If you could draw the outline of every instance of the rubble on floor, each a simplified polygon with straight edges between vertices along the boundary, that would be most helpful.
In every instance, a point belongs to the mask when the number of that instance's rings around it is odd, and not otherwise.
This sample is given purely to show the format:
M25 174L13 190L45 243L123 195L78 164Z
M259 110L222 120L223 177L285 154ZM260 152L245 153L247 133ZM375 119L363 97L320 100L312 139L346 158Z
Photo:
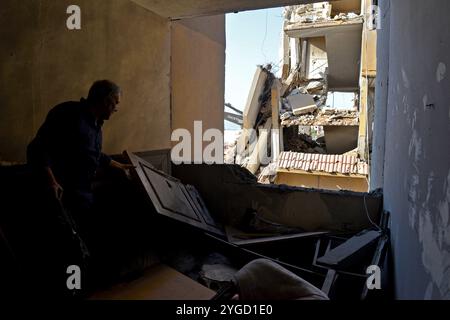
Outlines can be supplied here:
M200 277L203 283L209 288L215 289L216 292L222 287L233 280L234 275L236 274L238 270L226 264L204 264L200 272Z
M329 300L328 296L315 286L288 270L273 261L266 259L256 259L243 267L235 276L236 285L238 289L239 299L246 300ZM260 280L265 278L265 282Z
M325 144L319 142L319 139L313 140L309 135L302 133L297 133L295 129L295 132L291 132L287 131L285 135L284 146L285 150L289 150L292 152L299 152L315 154L316 153L325 154L326 152Z
M89 269L93 274L83 292L85 299L211 299L219 294L231 279L235 279L248 263L260 258L273 262L319 288L323 287L328 268L336 268L336 275L349 270L332 267L314 267L313 261L319 265L325 253L321 246L315 260L314 247L319 240L323 244L337 236L345 241L372 225L368 218L377 223L380 216L381 195L322 191L258 184L255 177L246 170L236 165L181 165L172 167L173 176L156 169L149 163L135 155L128 153L128 157L137 165L131 180L113 171L96 183L95 195L98 201L95 208L99 220L95 227L81 233L82 238L89 233L87 246L94 245L95 269ZM61 266L54 254L60 252L49 244L60 243L65 231L50 221L54 215L45 216L48 220L35 223L34 201L22 201L37 192L28 181L32 177L23 169L12 166L1 171L2 191L7 202L15 203L14 210L3 212L0 224L1 234L0 241L7 240L19 264L40 259L39 272L47 270L44 289L39 292L44 296L66 291L64 271L62 287L49 287L47 282L60 279L50 271ZM363 286L362 282L349 289L347 280L339 278L333 282L337 290L331 297L358 297ZM363 268L368 262L358 260L352 255L350 268ZM357 249L370 257L376 250L362 243ZM23 274L10 275L18 288L22 287ZM23 219L34 222L31 226L23 225ZM150 157L152 161L159 163L158 157ZM48 242L41 238L51 234ZM260 281L263 287L270 282ZM99 275L103 282L97 283Z

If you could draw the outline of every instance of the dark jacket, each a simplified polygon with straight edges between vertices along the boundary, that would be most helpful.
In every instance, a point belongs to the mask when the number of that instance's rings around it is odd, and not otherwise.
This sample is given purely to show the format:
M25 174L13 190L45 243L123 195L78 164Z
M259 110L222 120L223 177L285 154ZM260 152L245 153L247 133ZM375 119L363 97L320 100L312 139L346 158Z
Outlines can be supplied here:
M97 122L95 118L88 110L88 106L85 99L82 99L78 102L73 101L63 103L56 106L49 112L45 121L40 128L36 136L28 146L27 153L28 162L33 168L38 170L47 166L51 168L58 182L65 189L69 189L90 192L92 181L99 166L108 166L111 160L108 156L101 152L102 146L102 131L101 129L103 122Z

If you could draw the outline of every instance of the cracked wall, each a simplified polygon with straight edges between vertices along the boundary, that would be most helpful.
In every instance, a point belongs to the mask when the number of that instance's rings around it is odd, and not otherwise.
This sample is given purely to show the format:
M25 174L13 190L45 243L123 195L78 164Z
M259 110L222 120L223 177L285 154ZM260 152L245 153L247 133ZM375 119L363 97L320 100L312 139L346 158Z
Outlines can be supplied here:
M382 72L378 81L377 110L382 110L376 117L375 128L382 128L380 122L383 118L384 103L387 99L384 167L384 206L392 215L392 240L395 268L396 297L402 299L450 299L450 237L449 214L450 192L450 148L447 140L450 134L450 78L446 68L450 63L450 29L447 15L450 10L450 2L443 0L428 2L416 0L380 1L382 18L390 15L390 26L381 25L379 44L383 47L378 51L385 54L380 56L378 69ZM374 151L374 166L381 167L383 160L380 156L384 137L377 136ZM388 44L388 54L385 49Z

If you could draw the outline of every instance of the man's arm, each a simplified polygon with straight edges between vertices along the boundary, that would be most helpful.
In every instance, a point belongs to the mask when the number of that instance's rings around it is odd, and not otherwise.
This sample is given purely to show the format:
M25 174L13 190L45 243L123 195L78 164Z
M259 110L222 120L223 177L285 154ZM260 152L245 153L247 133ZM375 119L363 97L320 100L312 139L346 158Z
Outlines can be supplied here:
M134 168L134 166L130 164L125 164L114 160L113 161L111 157L103 153L101 153L100 158L100 166L104 167L108 167L108 166L113 168L118 169L125 171L129 169Z
M54 144L55 137L59 136L58 129L58 120L54 112L50 111L46 119L38 131L35 138L33 140L28 146L27 151L27 163L35 170L45 173L49 187L54 191L56 197L60 199L62 195L63 189L56 179L51 168L52 166L50 151Z
M62 199L63 189L56 179L51 168L52 167L46 166L45 169L49 183L50 187L54 192L55 196L58 199Z
M131 179L131 177L129 169L131 169L135 167L134 165L130 164L125 164L118 162L114 160L111 160L110 162L110 166L117 169L121 170L124 172L128 179Z
M105 168L112 165L113 164L111 164L113 160L112 161L111 157L103 153L100 154L99 164L100 166Z

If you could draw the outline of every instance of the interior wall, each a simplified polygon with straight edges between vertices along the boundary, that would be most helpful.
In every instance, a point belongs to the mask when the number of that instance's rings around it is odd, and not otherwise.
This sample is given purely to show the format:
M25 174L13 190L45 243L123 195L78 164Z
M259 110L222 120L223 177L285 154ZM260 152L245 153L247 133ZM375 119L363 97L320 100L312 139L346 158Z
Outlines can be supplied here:
M308 79L321 78L320 73L324 73L327 67L328 67L326 46L325 37L314 37L312 38L308 38L308 46L307 53L308 51L307 72Z
M327 154L343 154L357 148L358 134L359 126L323 126L324 130L324 136L326 144Z
M329 69L328 68L329 74L328 79L329 89L333 91L354 91L358 89L359 85L360 63L361 53L362 25L350 26L347 30L342 27L334 32L331 32L326 35L326 44Z
M93 81L106 78L116 82L123 88L123 97L119 111L104 125L104 152L117 153L127 148L134 151L166 148L170 146L170 34L169 21L127 0L96 1L78 0L77 4L81 10L81 30L68 30L65 23L69 16L65 11L73 2L68 0L54 1L49 0L35 1L25 1L3 0L0 12L0 36L2 40L0 54L0 96L2 106L0 112L0 159L10 161L24 161L26 147L45 118L46 114L54 105L69 100L78 100L86 95Z
M447 139L450 135L450 78L446 69L450 66L450 30L448 16L450 9L450 2L446 0L423 1L417 0L397 0L393 1L381 0L383 7L389 9L391 18L390 29L381 29L380 34L390 33L389 52L389 77L384 174L384 206L392 215L392 240L395 271L396 297L402 299L450 299L450 235L449 216L450 194L450 151ZM381 58L380 66L384 67L386 62Z
M202 121L203 132L210 128L219 129L223 134L224 124L224 101L225 79L225 15L187 19L173 22L171 43L172 49L172 66L171 70L172 84L172 129L184 128L193 133L194 127L194 121Z

